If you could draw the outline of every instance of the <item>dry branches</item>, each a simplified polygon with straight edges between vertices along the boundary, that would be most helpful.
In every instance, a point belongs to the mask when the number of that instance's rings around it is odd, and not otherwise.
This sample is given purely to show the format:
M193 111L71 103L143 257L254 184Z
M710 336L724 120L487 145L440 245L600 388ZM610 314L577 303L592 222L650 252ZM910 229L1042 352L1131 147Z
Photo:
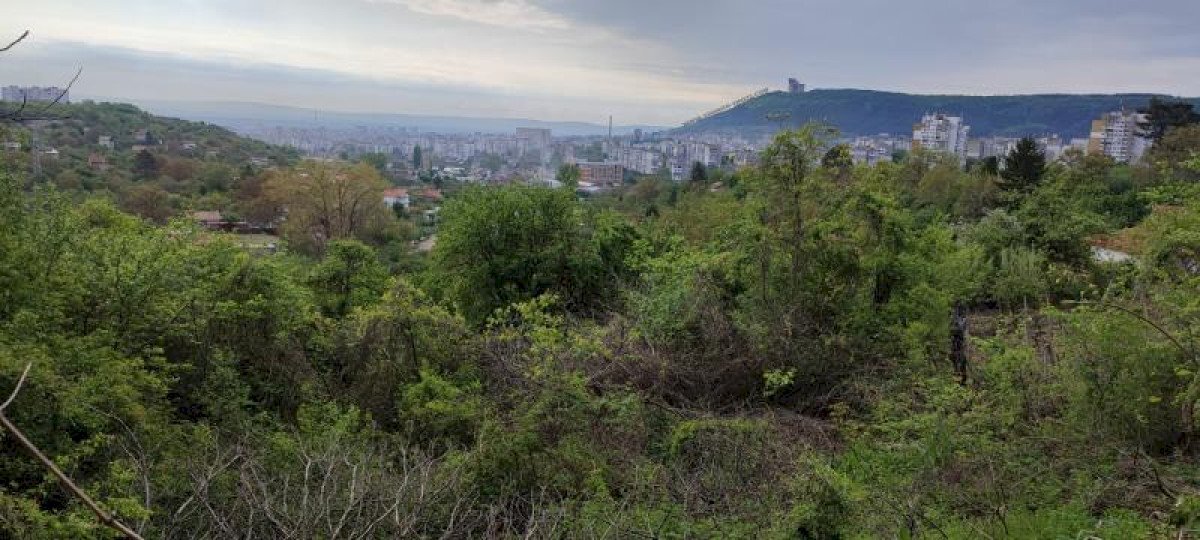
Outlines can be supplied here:
M20 36L6 46L2 48L0 48L0 52L5 52L11 49L21 42L27 37L29 36L30 32L29 30L25 30Z
M35 112L28 115L25 111L28 105L27 96L23 96L20 104L14 111L0 111L0 122L6 121L11 122L22 122L43 119L51 119L45 115L50 109L61 102L66 96L82 74L82 68L79 68L64 88L57 95L54 99L37 108ZM26 30L12 42L0 49L0 53L8 51L22 42L30 35L30 31Z

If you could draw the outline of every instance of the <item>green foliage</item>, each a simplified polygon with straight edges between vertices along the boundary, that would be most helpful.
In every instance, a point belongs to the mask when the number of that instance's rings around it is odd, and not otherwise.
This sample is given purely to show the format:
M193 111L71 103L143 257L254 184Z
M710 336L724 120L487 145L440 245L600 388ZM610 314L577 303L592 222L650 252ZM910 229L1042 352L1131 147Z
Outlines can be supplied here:
M478 382L461 387L431 371L422 370L419 381L405 388L398 402L400 420L406 427L410 438L423 444L436 444L441 441L451 447L469 446L486 417L486 413Z
M1091 251L1086 241L1087 237L1105 230L1103 219L1097 214L1081 209L1078 201L1056 185L1050 185L1036 191L1028 197L1015 213L1025 226L1027 240L1034 246L1044 251L1051 260L1080 266L1090 259Z
M526 187L485 188L471 187L445 206L439 239L433 255L434 271L439 273L444 281L441 287L472 323L481 324L494 310L550 292L560 294L573 309L586 309L606 300L611 282L624 274L624 255L633 237L632 229L611 215L586 212L568 191Z
M1040 252L1022 247L1009 247L1001 250L993 262L995 270L992 278L990 296L1002 305L1008 307L1016 307L1039 304L1042 296L1046 290L1046 260Z
M581 171L578 165L574 164L564 164L557 169L556 180L565 187L573 189L577 187L581 176Z
M387 283L387 272L371 248L355 240L340 240L329 243L323 260L314 269L311 282L323 310L328 316L343 317L353 309L370 306L379 301Z
M147 150L144 149L135 154L132 167L132 171L135 177L144 180L156 178L159 172L159 166L158 161L154 155Z

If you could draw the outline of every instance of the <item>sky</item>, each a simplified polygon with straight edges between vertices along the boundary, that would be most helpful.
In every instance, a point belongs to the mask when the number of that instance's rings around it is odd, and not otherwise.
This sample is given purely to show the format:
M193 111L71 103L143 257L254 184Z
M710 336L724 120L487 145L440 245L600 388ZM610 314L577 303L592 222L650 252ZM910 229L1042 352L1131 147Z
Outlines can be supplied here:
M1150 92L1200 97L1200 0L1009 0L986 2L955 0L291 0L3 0L0 42L30 30L30 38L0 57L0 85L60 85L82 66L73 96L125 100L218 101L256 102L327 110L606 122L609 114L620 124L672 125L760 88L781 89L792 76L814 88L861 88L922 93L996 94Z

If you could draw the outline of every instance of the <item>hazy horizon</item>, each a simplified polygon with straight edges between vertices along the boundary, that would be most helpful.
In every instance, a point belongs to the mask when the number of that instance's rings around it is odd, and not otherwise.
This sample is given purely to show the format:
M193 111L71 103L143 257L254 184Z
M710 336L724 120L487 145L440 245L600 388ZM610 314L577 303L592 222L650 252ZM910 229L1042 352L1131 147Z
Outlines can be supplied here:
M0 84L62 85L80 65L85 70L73 93L126 99L256 103L342 112L526 119L604 123L611 114L619 125L671 125L761 87L781 88L790 76L819 88L860 88L923 94L1150 93L1200 96L1200 43L1191 24L1200 14L1200 4L1175 0L1148 2L1131 9L1112 1L1091 2L1082 10L1077 2L1017 0L995 10L946 1L928 1L898 5L880 0L853 3L713 0L705 3L612 1L601 4L569 0L354 0L343 2L246 0L190 1L172 5L136 0L98 4L76 0L54 0L8 6L0 37L31 29L31 37L0 59Z

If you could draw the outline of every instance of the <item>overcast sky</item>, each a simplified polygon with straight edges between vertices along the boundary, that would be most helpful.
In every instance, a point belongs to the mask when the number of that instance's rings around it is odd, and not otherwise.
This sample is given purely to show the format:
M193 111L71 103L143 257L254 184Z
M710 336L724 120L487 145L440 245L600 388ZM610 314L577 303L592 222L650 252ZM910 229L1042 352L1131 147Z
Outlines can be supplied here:
M1200 96L1200 0L1000 0L989 2L954 0L186 0L4 0L0 33L14 37L28 27L33 35L0 59L0 84L61 84L81 65L84 70L74 94L128 99L247 101L346 111L514 117L602 122L612 113L618 123L672 124L761 87L782 88L790 75L819 88L867 88L925 93L1150 92Z

